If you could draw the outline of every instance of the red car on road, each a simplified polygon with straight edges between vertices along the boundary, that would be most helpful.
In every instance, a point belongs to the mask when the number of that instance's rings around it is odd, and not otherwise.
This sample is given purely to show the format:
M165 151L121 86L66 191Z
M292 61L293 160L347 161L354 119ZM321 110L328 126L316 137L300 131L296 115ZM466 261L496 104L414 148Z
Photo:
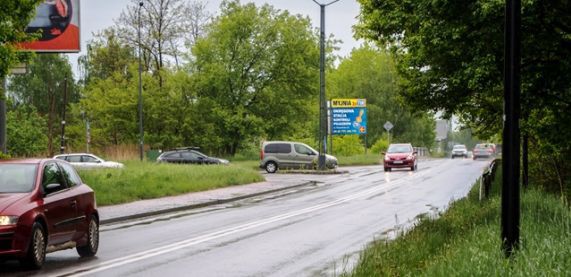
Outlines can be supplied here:
M46 253L71 248L76 248L79 255L83 257L94 256L98 250L99 240L99 217L96 207L95 196L93 190L82 182L78 174L70 164L64 161L52 159L38 159L34 160L6 160L0 161L0 259L19 259L21 264L29 268L37 269L43 266Z
M417 169L417 152L414 151L414 149L410 143L405 144L390 144L388 148L386 153L382 153L384 156L384 168L385 172L391 171L393 167L394 168L409 168L413 171Z

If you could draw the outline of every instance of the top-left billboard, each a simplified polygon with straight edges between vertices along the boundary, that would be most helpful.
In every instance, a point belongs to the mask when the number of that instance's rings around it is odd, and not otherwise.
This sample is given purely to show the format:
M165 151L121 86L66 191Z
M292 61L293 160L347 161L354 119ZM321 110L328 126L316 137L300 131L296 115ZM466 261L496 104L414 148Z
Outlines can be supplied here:
M80 52L79 4L79 0L45 0L37 6L35 16L26 28L26 33L38 33L40 36L36 41L19 44L21 49L37 52L58 52L63 53Z

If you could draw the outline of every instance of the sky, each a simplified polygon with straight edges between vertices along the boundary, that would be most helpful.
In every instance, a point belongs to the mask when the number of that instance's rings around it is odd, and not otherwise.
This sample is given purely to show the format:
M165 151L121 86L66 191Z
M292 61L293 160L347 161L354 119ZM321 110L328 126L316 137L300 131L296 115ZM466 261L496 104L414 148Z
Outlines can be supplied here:
M118 19L121 13L128 5L132 1L128 0L82 0L80 4L80 26L81 52L78 54L68 54L70 60L72 64L73 70L77 75L77 58L81 55L85 54L87 42L93 38L93 34L113 25L114 25L114 20ZM336 39L343 40L338 45L341 49L334 54L344 57L349 55L352 49L357 47L361 44L353 38L352 26L356 24L360 6L355 0L341 0L331 5L326 7L325 27L326 37L333 34ZM277 9L282 10L287 10L293 14L300 14L310 18L314 27L319 29L320 21L320 9L318 5L311 0L241 0L242 3L254 2L256 5L260 6L267 3ZM208 9L211 14L219 15L219 7L222 0L205 0ZM321 3L326 4L331 2L331 0L315 0Z

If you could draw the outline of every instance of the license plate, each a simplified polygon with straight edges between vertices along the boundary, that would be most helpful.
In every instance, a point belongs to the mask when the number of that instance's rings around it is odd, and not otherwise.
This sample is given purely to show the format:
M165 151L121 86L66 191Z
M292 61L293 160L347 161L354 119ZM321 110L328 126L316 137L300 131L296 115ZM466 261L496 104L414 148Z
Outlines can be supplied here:
M403 161L395 161L392 163L397 164L403 164Z

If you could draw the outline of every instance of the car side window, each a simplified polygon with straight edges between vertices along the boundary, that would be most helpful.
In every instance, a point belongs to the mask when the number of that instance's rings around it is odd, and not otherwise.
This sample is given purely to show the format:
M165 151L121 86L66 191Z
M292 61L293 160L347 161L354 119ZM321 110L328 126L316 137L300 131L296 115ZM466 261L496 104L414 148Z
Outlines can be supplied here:
M63 160L67 160L68 158L68 156L59 156L57 157L56 158L56 159Z
M65 180L69 187L80 185L82 182L79 176L72 166L66 163L61 163L59 164L62 170L62 174Z
M67 160L69 162L74 162L78 163L81 162L81 156L75 155L73 156L66 156L68 157L64 160Z
M295 144L294 147L295 151L299 154L306 155L310 155L314 153L308 148L303 145L299 144Z
M98 160L93 157L87 155L83 155L85 156L82 156L82 162L86 162L93 163L99 162Z
M178 158L180 157L180 153L172 153L164 156L166 157L165 158L173 159Z
M51 193L57 191L67 188L65 183L61 172L58 166L54 163L50 163L44 166L42 180L42 186L43 190L47 193ZM58 184L61 186L53 187L48 185Z
M183 159L192 160L197 160L199 156L195 153L191 152L184 152L182 153L181 154L181 155Z

